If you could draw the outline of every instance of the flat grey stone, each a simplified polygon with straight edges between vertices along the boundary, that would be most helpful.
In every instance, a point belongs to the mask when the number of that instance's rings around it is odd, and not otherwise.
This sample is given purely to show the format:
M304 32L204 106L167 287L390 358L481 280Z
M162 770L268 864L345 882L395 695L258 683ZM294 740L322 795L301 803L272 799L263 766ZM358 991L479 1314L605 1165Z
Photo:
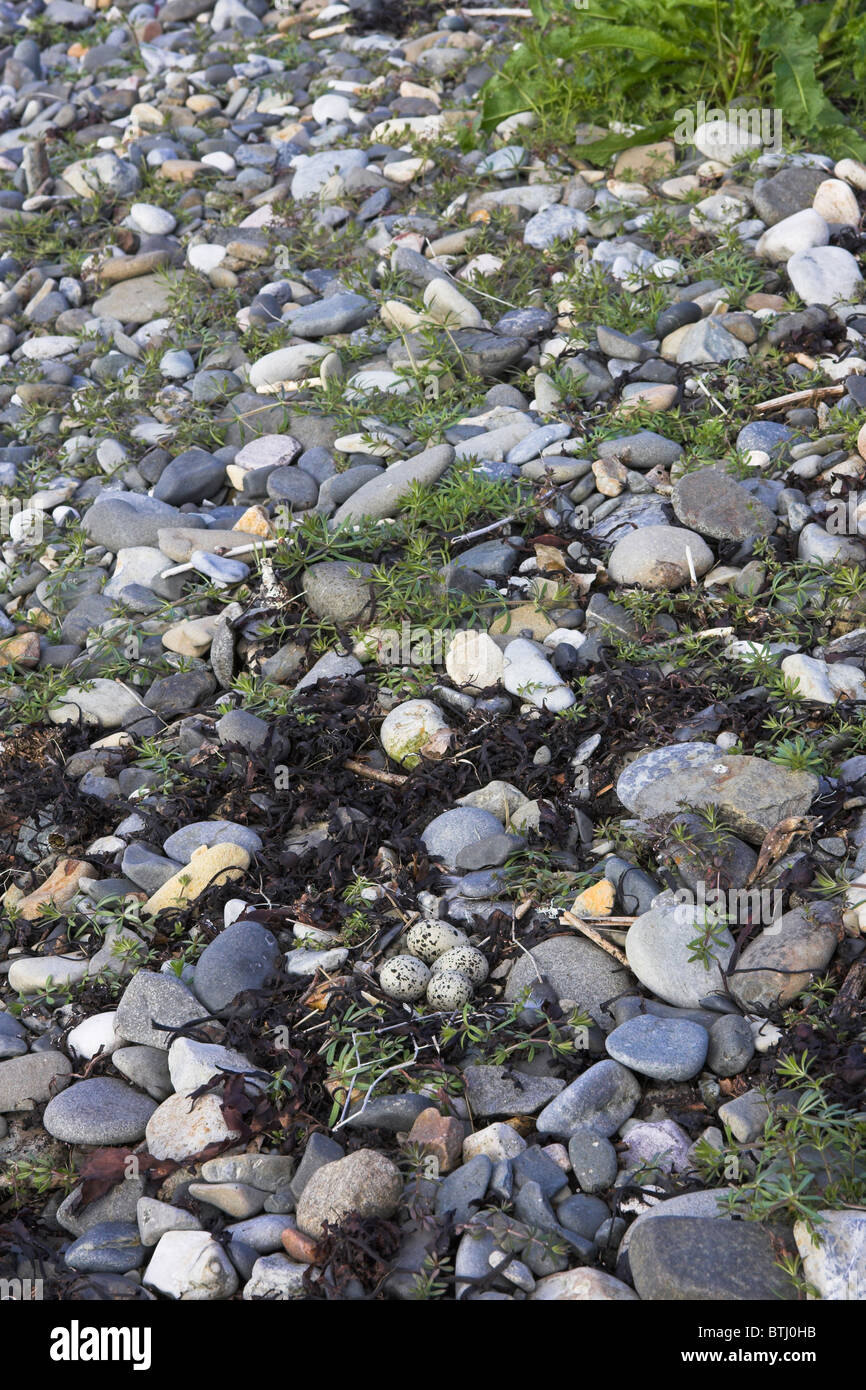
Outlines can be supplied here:
M132 1045L118 1048L112 1053L112 1065L137 1087L159 1102L165 1099L172 1093L173 1089L168 1068L167 1051L161 1048L144 1045Z
M227 1008L238 995L247 990L263 990L280 962L280 950L272 933L256 922L239 920L226 927L207 945L196 963L192 988L207 1010L215 1013Z
M588 1126L579 1126L571 1135L568 1145L569 1160L581 1190L590 1194L606 1191L613 1185L617 1172L617 1154L612 1144L596 1130Z
M465 1067L463 1073L472 1114L479 1117L506 1115L534 1114L562 1091L565 1084L561 1079L534 1075L502 1066L473 1064Z
M710 1030L707 1065L717 1076L728 1077L736 1075L747 1066L755 1051L754 1040L751 1028L747 1020L738 1014L724 1014Z
M727 968L734 950L734 939L721 923L715 925L713 937L706 942L710 966L697 957L693 943L706 937L706 908L677 901L671 892L659 896L654 907L637 918L626 934L625 952L631 968L642 984L667 1003L679 1008L697 1009L702 999L711 994L726 991L723 973Z
M430 857L442 861L448 869L456 869L458 856L467 847L477 842L503 833L503 826L500 820L489 811L471 807L458 807L442 813L426 827L421 838Z
M173 1039L172 1030L181 1028L203 1018L205 1010L190 990L174 976L139 970L126 987L117 1006L115 1026L118 1035L130 1042L167 1050Z
M671 501L678 520L686 527L716 539L741 541L771 535L775 529L776 518L773 512L720 469L706 468L682 476L674 486Z
M335 334L349 332L365 323L376 311L376 306L362 295L346 292L330 296L309 305L293 310L286 321L292 333L301 338L315 339Z
M744 1008L763 1010L791 1003L823 971L833 957L842 929L839 913L831 902L819 902L792 909L768 925L744 949L729 980L730 991Z
M422 486L433 486L445 473L454 459L454 450L449 443L434 446L409 458L393 464L367 481L350 495L337 509L333 518L333 525L357 521L364 517L379 519L395 515L400 511L402 501L416 483Z
M539 1134L551 1134L558 1138L569 1139L576 1128L589 1126L608 1138L632 1114L640 1098L640 1084L631 1072L613 1060L605 1060L595 1064L568 1086L538 1115L536 1126Z
M636 1228L629 1247L629 1259L636 1290L644 1301L787 1301L797 1299L797 1289L779 1265L780 1256L795 1252L794 1240L784 1227L763 1225L753 1222L730 1222L692 1216L661 1216Z
M487 1155L479 1154L441 1180L436 1194L435 1207L436 1215L441 1220L450 1215L456 1225L463 1223L473 1214L473 1209L483 1201L492 1171L492 1163Z
M232 843L238 845L253 856L262 849L261 837L248 827L224 820L210 820L191 823L170 835L162 845L166 855L182 864L189 863L195 850L202 846L209 847L221 843Z
M617 780L617 797L630 811L644 819L715 804L733 829L755 844L761 844L766 834L784 818L805 815L818 791L818 780L812 773L792 770L761 758L727 753L710 744L682 744L654 750L631 763Z
M697 1074L701 1069L706 1058L709 1039L707 1031L698 1024L684 1020L664 1019L646 1015L641 1015L619 1025L606 1039L607 1052L617 1061L642 1075L659 1080L684 1081Z
M52 1137L70 1144L111 1145L135 1143L143 1138L148 1120L156 1108L155 1102L118 1080L101 1077L78 1081L48 1103L43 1116L43 1126Z
M598 1025L607 1030L613 1026L613 1018L602 1007L604 1002L634 986L634 978L604 952L590 942L575 935L553 936L532 949L527 956L521 951L512 968L505 988L505 998L510 1001L516 1000L537 981L538 971L549 980L558 998L574 1001L579 1008L588 1012Z
M67 1057L54 1049L12 1057L0 1062L0 1114L33 1110L68 1085L72 1067Z

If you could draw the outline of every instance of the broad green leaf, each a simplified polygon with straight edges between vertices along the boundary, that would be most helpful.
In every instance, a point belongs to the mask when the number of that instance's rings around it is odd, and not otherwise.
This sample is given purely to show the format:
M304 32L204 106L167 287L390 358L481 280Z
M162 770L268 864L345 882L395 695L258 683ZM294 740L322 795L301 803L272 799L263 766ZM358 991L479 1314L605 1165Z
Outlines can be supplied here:
M488 85L484 93L481 123L483 129L490 130L501 121L514 114L531 109L526 96L515 84L502 82L495 85Z
M544 2L544 0L529 0L529 7L537 24L543 27L549 22L552 16L549 8Z
M669 134L675 126L675 120L654 123L631 135L611 133L598 141L574 147L581 158L600 165L607 162L611 155L636 146L653 143Z
M647 54L663 61L684 61L689 59L689 53L676 45L669 42L654 31L636 26L596 24L581 32L579 46L584 52L596 49L613 48Z

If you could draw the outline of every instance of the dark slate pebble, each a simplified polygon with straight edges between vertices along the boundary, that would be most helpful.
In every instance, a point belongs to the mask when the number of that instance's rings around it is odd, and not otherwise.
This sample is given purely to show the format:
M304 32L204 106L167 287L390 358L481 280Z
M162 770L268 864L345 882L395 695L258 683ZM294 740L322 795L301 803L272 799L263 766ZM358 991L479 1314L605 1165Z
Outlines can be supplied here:
M216 682L211 672L203 667L156 679L143 697L148 708L167 721L192 710L216 689Z
M522 836L502 833L488 836L461 849L456 858L456 866L458 870L473 871L503 865L510 856L523 847L525 841Z
M556 1215L560 1223L569 1230L588 1240L594 1240L602 1223L610 1218L610 1213L606 1205L600 1198L582 1193L571 1195L556 1205Z
M517 1192L514 1199L515 1215L533 1231L552 1235L558 1242L564 1242L569 1251L569 1258L575 1258L577 1263L588 1264L595 1261L595 1248L591 1241L578 1233L565 1228L558 1220L537 1182L528 1180Z
M259 924L251 921L239 920L226 927L214 940L207 945L196 963L193 981L194 992L209 1010L216 1012L226 1008L242 991L263 989L274 972L280 960L280 950L272 933Z
M567 1187L567 1175L560 1166L537 1146L532 1146L525 1149L513 1159L511 1165L516 1185L519 1189L527 1182L536 1182L545 1198L550 1199Z
M420 1114L431 1107L431 1101L429 1097L413 1093L406 1093L373 1097L361 1113L350 1115L347 1127L362 1129L382 1129L393 1133L408 1132Z
M270 725L264 720L246 710L238 709L229 711L217 721L216 730L220 745L238 745L247 751L254 752L262 748L267 741L271 731Z
M64 1258L68 1267L77 1271L123 1274L140 1267L145 1261L147 1253L142 1245L137 1222L105 1222L93 1226L67 1247Z
M738 1222L712 1217L661 1216L636 1224L628 1248L629 1263L636 1290L643 1301L760 1301L795 1300L798 1292L788 1276L779 1267L780 1258L797 1252L790 1234L786 1228L742 1221Z
M717 1076L728 1077L738 1074L748 1065L754 1055L755 1049L754 1039L751 1028L746 1019L735 1013L721 1015L710 1031L707 1065Z
M533 339L550 332L554 326L555 318L549 311L537 308L521 308L507 311L494 325L493 331L503 336Z
M154 498L177 505L186 502L200 502L218 492L225 482L225 465L210 454L200 449L190 449L175 458L163 471L154 489Z
M741 451L758 450L765 452L772 457L780 455L784 450L786 445L794 436L794 431L784 425L768 421L753 421L746 425L739 431L736 442L737 449Z
M306 470L298 466L290 466L277 467L267 476L266 489L268 497L280 503L288 504L291 509L305 510L315 506L319 492L319 486L313 476Z
M493 1164L486 1154L478 1154L444 1178L439 1185L436 1195L435 1206L436 1215L441 1220L450 1214L457 1225L468 1220L477 1206L483 1201L491 1175Z
M345 1156L345 1151L339 1143L321 1132L313 1132L307 1141L303 1157L293 1178L290 1186L296 1200L299 1199L307 1183L318 1169Z
M568 1147L569 1158L576 1178L583 1192L594 1194L608 1190L615 1181L618 1165L616 1151L610 1141L588 1126L580 1126L570 1137Z
M202 1019L202 1007L191 991L174 975L138 970L126 987L117 1006L115 1025L118 1035L129 1042L167 1050L173 1039L172 1029L183 1029L186 1025Z
M662 339L681 327L701 320L703 316L700 306L693 302L685 300L670 306L659 315L655 327L656 337Z

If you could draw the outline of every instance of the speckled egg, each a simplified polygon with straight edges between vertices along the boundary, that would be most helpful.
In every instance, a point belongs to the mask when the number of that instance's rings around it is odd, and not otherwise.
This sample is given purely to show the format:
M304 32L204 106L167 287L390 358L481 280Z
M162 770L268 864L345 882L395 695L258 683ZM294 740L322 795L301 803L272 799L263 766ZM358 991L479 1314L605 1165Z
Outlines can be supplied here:
M412 955L401 955L390 958L382 967L379 976L379 982L388 995L400 1001L413 1002L423 997L430 978L430 971L424 963Z
M461 1007L472 999L473 987L472 981L465 975L455 970L441 970L432 975L427 990L427 1002L436 1009L448 1010Z
M477 985L485 981L489 972L488 962L482 952L468 945L461 945L449 950L437 958L433 968L436 975L440 972L457 972L464 975Z
M444 921L423 920L412 926L406 937L406 946L411 954L430 964L455 947L468 945L468 938L464 932Z

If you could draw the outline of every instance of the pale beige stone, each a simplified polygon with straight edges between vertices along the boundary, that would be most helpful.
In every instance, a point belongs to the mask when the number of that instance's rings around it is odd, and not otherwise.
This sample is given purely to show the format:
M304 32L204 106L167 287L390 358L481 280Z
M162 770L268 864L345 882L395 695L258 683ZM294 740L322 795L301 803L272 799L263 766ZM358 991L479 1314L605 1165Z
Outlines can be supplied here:
M167 650L191 657L200 657L209 650L218 622L217 616L207 616L201 618L187 619L171 627L163 634L162 643Z
M229 842L223 842L209 847L202 846L194 852L191 860L148 899L142 910L147 914L154 915L194 900L209 887L240 879L250 863L250 857L246 850Z
M210 1144L223 1142L240 1138L240 1132L229 1127L222 1113L220 1096L209 1092L194 1101L187 1095L175 1094L170 1096L158 1106L148 1121L145 1134L147 1150L154 1158L181 1161L198 1153Z

